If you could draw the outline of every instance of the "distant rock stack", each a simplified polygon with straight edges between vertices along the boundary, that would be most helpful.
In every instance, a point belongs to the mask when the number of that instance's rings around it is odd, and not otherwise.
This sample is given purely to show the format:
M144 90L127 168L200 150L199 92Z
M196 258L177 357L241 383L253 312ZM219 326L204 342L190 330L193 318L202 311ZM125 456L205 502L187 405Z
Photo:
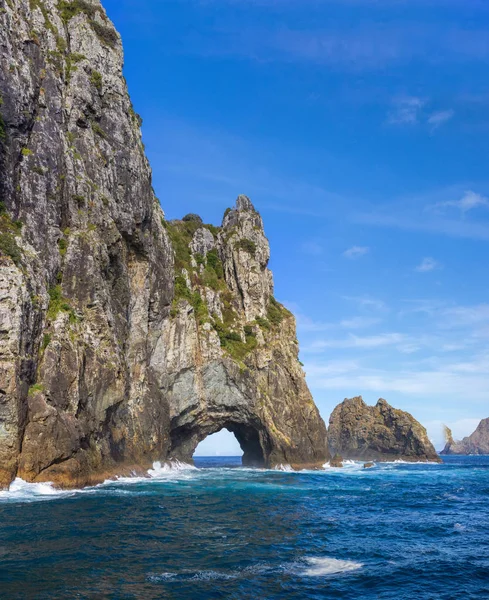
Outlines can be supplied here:
M451 430L446 426L445 429L446 444L444 450L440 453L443 455L489 455L489 418L482 420L473 434L460 441L454 441Z
M408 413L394 408L381 398L375 406L367 406L361 396L351 399L347 399L334 410L330 418L328 435L331 454L339 453L345 459L367 461L386 461L401 460L413 462L423 461L442 462L427 435L426 429Z

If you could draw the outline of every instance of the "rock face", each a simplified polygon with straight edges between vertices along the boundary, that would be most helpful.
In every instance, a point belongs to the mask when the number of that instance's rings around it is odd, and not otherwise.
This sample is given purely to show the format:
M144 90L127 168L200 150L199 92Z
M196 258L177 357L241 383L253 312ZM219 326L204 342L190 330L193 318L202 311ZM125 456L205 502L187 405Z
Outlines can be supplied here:
M488 418L481 421L474 433L460 441L454 441L451 430L447 427L445 430L447 442L445 447L441 454L446 455L489 455L489 418Z
M168 223L152 190L151 173L141 140L139 116L133 110L122 74L123 55L120 39L98 0L0 0L0 487L8 486L16 475L28 481L51 481L64 486L86 485L116 474L147 469L154 460L190 459L197 443L209 434L226 427L235 433L245 452L244 462L258 464L319 465L329 458L325 428L309 392L299 363L294 317L273 298L272 276L268 269L269 249L260 217L247 197L242 196L217 229L190 215L185 221Z
M343 459L360 460L391 461L395 460L414 461L427 461L440 462L440 459L428 438L425 428L408 413L395 409L384 400L380 399L376 406L367 406L361 397L347 399L333 410L330 420L328 434L331 452L342 454Z

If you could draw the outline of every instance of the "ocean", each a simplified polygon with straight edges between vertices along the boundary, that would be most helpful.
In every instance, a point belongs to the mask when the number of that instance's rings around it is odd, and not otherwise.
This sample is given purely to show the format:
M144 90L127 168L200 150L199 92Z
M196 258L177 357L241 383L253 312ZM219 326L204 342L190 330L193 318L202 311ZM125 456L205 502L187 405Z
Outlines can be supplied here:
M360 463L347 463L344 469L295 472L239 468L240 458L196 458L196 468L179 466L169 469L156 464L149 478L122 479L84 490L59 492L46 484L28 484L17 480L9 492L0 492L0 598L10 599L73 599L77 598L144 599L356 599L430 600L489 599L489 457L446 457L444 465L388 463L366 471Z

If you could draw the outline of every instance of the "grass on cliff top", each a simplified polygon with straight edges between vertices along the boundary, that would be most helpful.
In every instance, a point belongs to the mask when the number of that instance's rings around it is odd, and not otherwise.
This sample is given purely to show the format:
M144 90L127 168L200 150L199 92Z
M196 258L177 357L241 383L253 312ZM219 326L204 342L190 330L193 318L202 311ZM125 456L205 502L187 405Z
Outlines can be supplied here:
M233 306L234 296L227 286L224 277L224 269L216 248L212 250L206 256L193 255L198 267L192 268L192 255L190 249L190 244L195 233L201 227L208 228L215 237L220 229L203 223L201 218L192 214L180 221L162 222L168 232L175 254L175 267L176 271L174 299L170 315L175 318L178 314L180 301L185 299L194 309L196 319L199 325L210 321L218 334L222 348L236 361L242 363L246 356L256 348L258 344L252 325L244 326L244 340L235 328L240 327L238 316ZM255 323L265 332L278 328L288 313L287 309L272 297L270 300L266 318L257 317ZM222 321L217 319L215 315L209 315L209 310L199 291L191 292L182 273L183 268L187 271L193 288L206 287L220 293L222 309ZM254 255L256 251L256 245L250 240L244 239L237 243L236 247Z
M96 6L84 0L59 0L57 6L61 19L66 26L71 19L80 14L84 14L88 17L90 25L102 44L114 48L119 40L118 34L113 27L103 25L94 19L98 13L105 20L107 19L101 7ZM32 0L30 1L39 4L41 0Z
M59 0L57 7L61 17L62 21L66 24L73 18L79 14L82 13L86 14L89 18L93 19L97 12L101 12L101 9L84 0L74 0L70 1L66 0ZM31 0L38 3L39 3L39 0Z
M204 224L201 219L192 219L188 220L189 214L187 220L177 221L161 221L168 232L175 254L175 266L177 270L186 269L190 272L192 270L191 261L191 254L189 246L196 231L202 227L208 229L216 238L219 228L209 224ZM214 261L218 258L216 252L216 259L211 259Z

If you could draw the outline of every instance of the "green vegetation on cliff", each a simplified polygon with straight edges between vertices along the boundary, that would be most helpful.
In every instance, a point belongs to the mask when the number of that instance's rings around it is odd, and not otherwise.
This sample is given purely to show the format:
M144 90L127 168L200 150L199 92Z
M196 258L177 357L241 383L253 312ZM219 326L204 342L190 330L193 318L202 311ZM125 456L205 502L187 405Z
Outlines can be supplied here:
M16 266L21 266L22 252L16 240L16 236L20 233L23 224L19 221L13 221L6 211L5 206L2 201L0 204L0 253L11 258Z
M279 327L289 313L275 298L270 297L266 317L257 316L252 324L243 325L234 307L235 299L224 278L224 267L216 247L207 252L206 256L196 253L192 255L191 244L195 234L200 228L206 228L216 238L221 229L204 223L200 216L190 213L178 221L161 221L168 232L174 250L176 272L174 297L171 313L172 318L178 317L180 302L186 300L194 309L195 317L199 325L210 321L219 337L221 346L234 360L242 363L246 356L258 346L255 330L256 326L260 327L265 336ZM208 288L219 294L222 317L215 314L209 314L209 310L201 292L202 288ZM242 238L234 243L234 248L246 252L254 259L257 252L257 244L250 239ZM232 239L228 236L227 243ZM237 232L233 229L233 234Z
M246 252L252 256L255 257L257 248L256 249L256 244L252 241L248 239L244 238L245 239L241 239L234 244L234 247L238 250L242 250Z
M50 300L46 318L50 321L54 321L60 312L64 312L69 314L69 319L71 323L76 323L78 319L72 307L62 293L61 285L59 284L50 288L48 292Z

